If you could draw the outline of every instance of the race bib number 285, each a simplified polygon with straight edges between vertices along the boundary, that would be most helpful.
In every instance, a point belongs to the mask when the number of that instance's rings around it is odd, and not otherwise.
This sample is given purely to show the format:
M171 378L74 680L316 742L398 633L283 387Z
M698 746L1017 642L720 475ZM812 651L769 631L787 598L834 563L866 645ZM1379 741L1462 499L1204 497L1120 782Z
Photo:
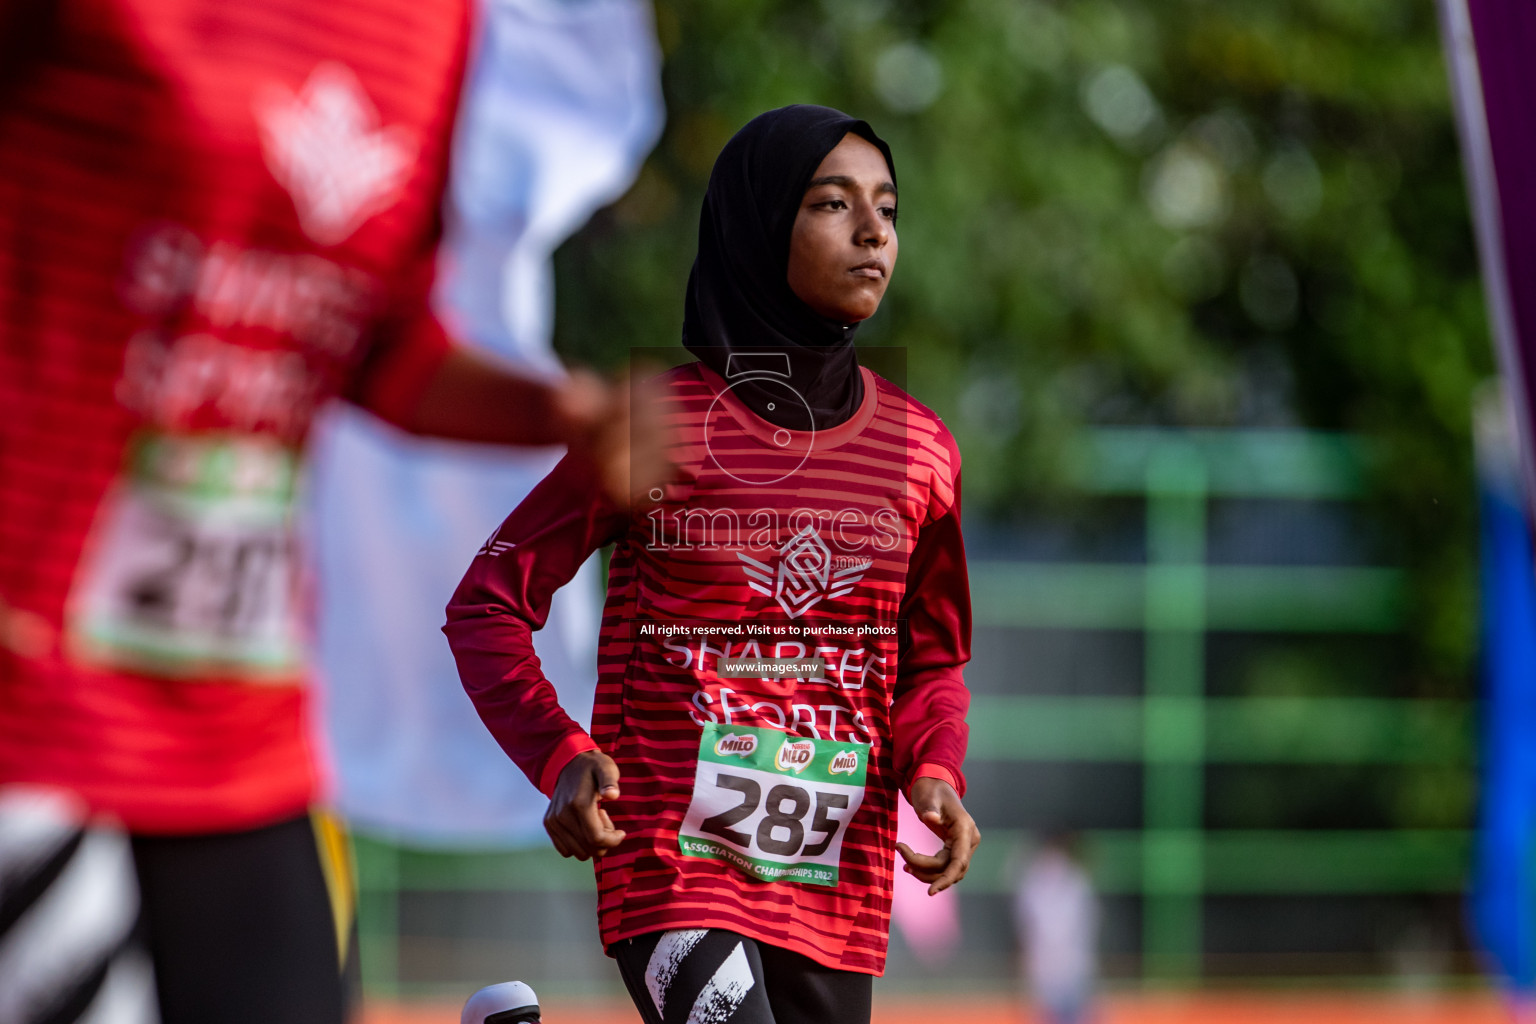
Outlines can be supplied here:
M708 723L703 728L692 800L678 836L682 854L725 861L756 880L837 886L846 826L864 801L869 745L794 737L778 730Z

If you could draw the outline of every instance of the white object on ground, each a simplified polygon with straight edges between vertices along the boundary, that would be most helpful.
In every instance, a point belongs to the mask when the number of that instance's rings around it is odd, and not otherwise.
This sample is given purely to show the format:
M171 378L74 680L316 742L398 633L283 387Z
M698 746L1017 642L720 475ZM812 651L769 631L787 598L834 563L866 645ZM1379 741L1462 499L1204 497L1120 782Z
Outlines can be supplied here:
M537 1024L540 1018L536 995L528 985L518 980L496 984L480 989L468 999L461 1013L461 1024Z

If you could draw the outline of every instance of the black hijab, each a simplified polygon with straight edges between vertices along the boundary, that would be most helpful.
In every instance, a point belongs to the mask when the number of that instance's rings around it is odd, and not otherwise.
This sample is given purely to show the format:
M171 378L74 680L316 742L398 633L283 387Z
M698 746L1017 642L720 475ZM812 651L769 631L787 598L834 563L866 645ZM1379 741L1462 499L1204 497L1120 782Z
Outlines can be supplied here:
M786 281L791 232L808 183L823 159L850 131L875 145L884 155L894 183L895 171L889 148L865 122L827 107L794 104L756 116L725 145L713 168L701 212L698 253L688 282L682 344L706 365L736 385L732 392L757 414L775 425L796 429L826 429L848 420L863 400L863 385L853 344L857 324L845 324L820 316L795 295ZM783 387L782 380L806 401L785 401ZM758 372L737 382L744 369Z

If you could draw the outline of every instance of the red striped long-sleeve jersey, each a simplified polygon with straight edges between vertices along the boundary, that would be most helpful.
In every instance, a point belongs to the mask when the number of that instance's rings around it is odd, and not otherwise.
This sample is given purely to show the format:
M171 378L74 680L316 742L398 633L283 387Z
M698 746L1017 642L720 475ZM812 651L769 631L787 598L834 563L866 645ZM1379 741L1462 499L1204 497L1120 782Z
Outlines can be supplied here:
M190 832L255 827L304 810L316 789L305 724L308 627L292 527L294 481L315 407L341 392L394 419L406 413L448 345L428 306L449 145L469 30L465 0L84 0L0 3L0 268L0 781L66 785L139 831Z
M604 943L661 929L720 926L801 953L829 966L873 974L883 970L889 922L898 790L920 774L945 778L962 791L968 696L960 672L969 655L969 594L959 519L959 455L950 433L932 412L866 369L865 399L851 420L825 431L800 433L776 428L741 405L723 379L696 362L663 376L665 415L675 431L678 478L626 515L614 510L569 459L541 483L485 544L450 603L446 628L467 691L502 748L547 795L576 753L600 747L620 766L622 798L603 805L627 839L596 862ZM594 549L614 543L599 649L599 679L590 737L563 712L534 655L530 631L542 627L554 593Z

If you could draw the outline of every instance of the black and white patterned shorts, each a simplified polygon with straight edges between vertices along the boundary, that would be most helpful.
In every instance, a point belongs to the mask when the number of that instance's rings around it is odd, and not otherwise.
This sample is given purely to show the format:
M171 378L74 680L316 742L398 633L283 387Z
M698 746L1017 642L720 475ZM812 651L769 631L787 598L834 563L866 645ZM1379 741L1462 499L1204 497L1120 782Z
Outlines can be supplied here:
M871 1014L872 976L826 967L802 955L719 929L685 929L653 933L616 943L609 951L617 960L623 979L646 1024L868 1024Z

